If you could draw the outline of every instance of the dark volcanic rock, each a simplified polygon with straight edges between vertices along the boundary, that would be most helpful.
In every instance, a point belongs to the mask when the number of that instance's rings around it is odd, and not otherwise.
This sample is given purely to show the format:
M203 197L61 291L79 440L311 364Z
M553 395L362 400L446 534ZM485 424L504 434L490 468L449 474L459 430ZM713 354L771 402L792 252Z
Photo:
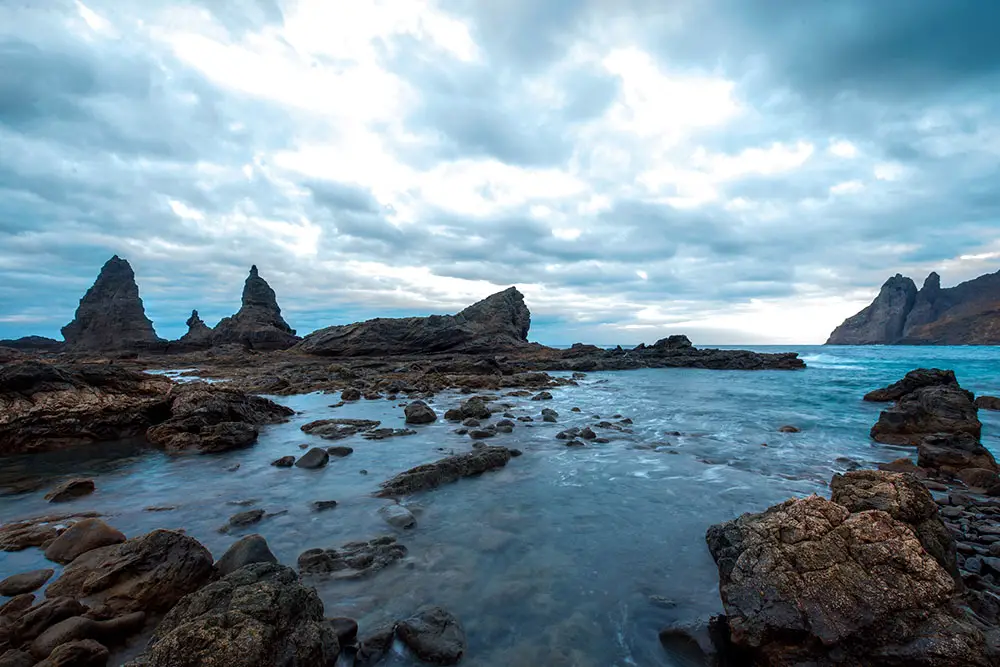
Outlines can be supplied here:
M437 416L433 409L428 406L425 402L417 400L410 403L404 408L405 422L409 424L427 424L436 421Z
M174 384L169 378L131 371L113 364L92 364L56 365L33 361L23 361L0 366L0 455L60 449L75 445L140 436L152 425L169 416L168 394Z
M759 514L747 514L735 520L711 527L707 535L708 547L719 568L721 595L733 644L751 653L759 665L868 665L874 667L905 665L925 667L953 665L984 667L991 663L982 631L948 605L957 584L923 548L909 526L876 509L852 514L840 505L814 496L777 505Z
M903 396L923 387L934 386L959 386L953 370L930 369L918 368L907 373L904 378L886 387L869 392L864 397L864 401L875 402L887 402L899 400Z
M466 637L460 622L449 612L439 607L428 607L420 608L413 616L399 622L397 629L397 634L401 641L406 645L423 661L440 665L454 665L460 661L466 650Z
M472 452L448 457L433 463L418 466L400 474L382 483L382 489L377 495L383 497L389 497L406 495L440 486L444 484L456 481L461 478L480 474L488 470L505 466L511 458L511 451L504 447L484 447Z
M216 564L216 568L220 576L224 577L245 566L257 563L278 563L277 559L271 551L265 539L260 534L253 534L244 537L234 542Z
M296 349L313 354L332 356L387 356L451 351L456 352L488 352L525 346L530 323L530 314L521 293L512 287L479 302L454 315L394 319L380 318L358 323L321 329L305 337Z
M337 636L323 617L323 605L314 589L303 586L295 572L286 566L262 562L244 567L184 598L169 612L157 628L144 654L131 663L130 667L261 667L265 665L281 665L285 667L309 667L333 664L339 651Z
M960 284L951 288L941 288L939 275L932 272L918 293L912 280L898 275L888 281L873 303L856 315L849 318L831 334L827 344L891 344L1000 345L1000 270Z
M366 542L351 542L338 549L326 549L316 548L305 551L298 557L298 568L304 574L328 574L337 579L357 579L373 574L399 560L408 553L404 545L398 544L395 537L386 535Z
M80 350L106 351L140 348L164 343L156 334L151 321L146 317L132 268L129 263L115 255L103 266L97 279L81 300L73 321L61 329L67 345Z
M982 428L971 393L955 385L936 385L923 387L902 396L895 405L883 411L870 433L871 437L878 442L901 445L917 445L927 436L941 433L950 434L967 433L978 439Z
M328 452L321 448L312 448L294 463L296 467L310 469L316 469L324 467L328 464L330 456Z
M220 321L213 330L213 344L218 345L236 343L255 350L272 350L289 348L300 340L282 317L275 293L265 280L259 276L257 266L252 266L243 290L241 308L236 314Z
M12 575L0 581L0 596L12 597L23 594L32 592L42 587L54 574L54 570L50 569L39 569L31 571Z
M192 314L186 322L189 330L177 341L185 346L195 348L206 348L211 346L213 340L214 332L200 317L197 310L192 310Z
M994 411L1000 411L1000 397L981 395L976 398L975 403L976 407L980 409Z
M155 612L167 610L183 596L199 588L213 576L214 562L210 552L196 540L180 533L164 530L156 530L117 545L92 550L76 558L46 590L47 597L66 596L95 599L117 613L139 611Z
M277 459L271 463L272 466L285 468L289 467L293 467L296 461L296 457L288 455L290 456L284 456Z

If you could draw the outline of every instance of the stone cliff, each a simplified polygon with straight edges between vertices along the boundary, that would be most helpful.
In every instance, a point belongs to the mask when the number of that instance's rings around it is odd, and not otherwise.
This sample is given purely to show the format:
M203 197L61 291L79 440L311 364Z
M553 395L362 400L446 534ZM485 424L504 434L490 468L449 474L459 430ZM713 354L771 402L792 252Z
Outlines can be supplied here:
M922 288L918 291L913 281L898 274L887 281L872 304L848 319L833 331L826 344L855 345L879 344L1000 345L1000 270L960 284L951 288L942 288L939 275L933 271L926 279Z
M525 304L523 295L515 288L511 287L472 305L455 315L403 318L380 318L352 324L324 328L306 336L297 347L302 352L328 356L375 356L443 352L483 352L520 347L527 344L527 336L530 325L530 312Z
M295 334L295 330L290 327L281 316L281 311L277 303L275 292L264 279L260 277L256 265L251 267L243 289L241 309L234 315L223 319L214 328L212 339L213 344L218 345L230 343L237 343L253 349L262 350L287 349L300 340Z
M93 351L116 350L138 348L163 343L153 329L152 322L146 317L133 270L127 261L115 255L103 266L97 279L81 300L73 321L62 328L62 333L68 345L75 349Z

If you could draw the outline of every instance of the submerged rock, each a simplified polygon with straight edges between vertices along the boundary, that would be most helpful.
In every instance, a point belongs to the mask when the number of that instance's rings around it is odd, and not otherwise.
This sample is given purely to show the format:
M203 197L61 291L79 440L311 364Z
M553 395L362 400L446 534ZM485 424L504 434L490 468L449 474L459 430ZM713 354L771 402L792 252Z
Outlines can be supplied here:
M440 665L453 665L459 663L467 648L465 633L458 619L449 612L440 607L428 606L420 609L412 616L398 623L396 632L401 641L423 661Z
M297 459L293 456L287 455L289 456L284 456L277 459L271 463L272 466L284 468L293 467Z
M410 528L416 525L416 519L410 511L401 505L395 504L382 507L379 510L379 515L390 525L394 527L403 529Z
M395 537L386 535L366 542L351 542L338 549L326 549L316 548L305 551L298 557L298 568L304 574L329 574L338 579L354 579L368 576L381 570L404 557L407 553L406 546L398 544Z
M329 440L337 440L346 438L362 432L370 431L378 427L381 422L376 420L354 419L323 419L310 422L300 427L303 432Z
M403 437L417 434L416 430L405 428L401 429L395 428L379 428L369 431L363 432L361 437L366 440L382 440L395 437Z
M241 308L235 315L223 319L216 326L213 332L213 344L218 345L236 343L253 350L268 350L285 349L294 345L300 340L282 317L276 298L275 292L259 274L256 266L252 266L244 285Z
M96 487L93 479L77 478L63 482L54 489L45 495L45 500L52 502L63 502L92 493Z
M302 585L294 571L284 566L271 563L259 563L246 566L180 600L158 626L144 654L129 663L130 667L196 667L211 665L231 667L261 667L265 665L281 665L285 667L309 667L333 664L340 649L336 635L323 617L323 605L315 590Z
M377 495L383 497L389 497L406 495L433 488L455 481L461 478L480 474L488 470L505 466L511 458L511 451L504 447L485 447L471 452L447 457L436 462L415 467L396 476L382 483L382 489Z

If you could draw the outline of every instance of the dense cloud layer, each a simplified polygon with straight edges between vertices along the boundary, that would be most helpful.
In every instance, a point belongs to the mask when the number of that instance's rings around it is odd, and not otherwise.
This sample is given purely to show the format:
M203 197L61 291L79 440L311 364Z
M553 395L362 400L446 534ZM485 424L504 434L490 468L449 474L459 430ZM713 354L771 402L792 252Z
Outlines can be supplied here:
M236 310L245 270L254 262L276 290L290 324L301 331L372 316L450 312L512 283L523 289L535 316L532 337L545 342L632 343L683 330L697 342L821 342L834 325L868 301L887 275L900 271L920 279L934 268L951 284L1000 267L1000 45L990 30L1000 19L1000 7L974 0L795 2L791 0L700 0L611 2L442 0L428 11L423 2L181 1L58 0L50 3L0 3L0 338L31 333L56 335L103 262L115 252L133 262L149 315L162 336L176 337L193 307L211 324Z

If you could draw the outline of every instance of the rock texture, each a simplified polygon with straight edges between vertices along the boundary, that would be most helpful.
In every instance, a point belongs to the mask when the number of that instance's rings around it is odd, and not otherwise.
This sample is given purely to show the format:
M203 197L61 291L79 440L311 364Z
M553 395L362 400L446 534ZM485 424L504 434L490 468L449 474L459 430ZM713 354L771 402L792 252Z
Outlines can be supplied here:
M439 665L454 665L460 661L466 651L466 637L463 629L457 618L443 608L428 606L420 609L412 616L399 622L396 631L398 637L423 661Z
M310 667L335 664L339 649L337 635L323 617L324 607L315 590L302 585L296 573L287 567L272 563L261 563L246 566L180 600L158 626L144 654L129 663L130 667L258 667L266 665L280 665L284 667Z
M455 315L403 318L398 319L380 318L358 323L321 329L305 337L296 349L313 354L331 356L378 356L444 352L489 352L526 346L530 322L530 313L520 292L512 287L470 306Z
M189 330L177 341L186 347L196 349L210 347L212 344L214 332L200 317L197 310L192 310L192 314L186 322Z
M61 329L67 344L76 349L92 351L106 351L141 348L145 346L162 344L162 340L156 335L151 321L146 317L132 268L127 261L115 255L103 266L97 279L81 300L73 321Z
M433 488L456 481L461 478L480 474L488 470L505 466L512 457L512 451L504 447L492 447L486 446L468 453L447 457L436 462L415 467L400 474L382 483L382 489L377 495L383 497L392 497L406 495Z
M256 266L252 266L244 285L241 308L236 314L220 321L213 330L213 343L217 345L235 343L254 350L272 350L289 348L300 340L295 334L295 330L290 327L281 316L281 311L277 303L275 292L259 274Z
M759 514L747 514L735 520L709 528L707 536L708 547L720 570L720 591L733 644L751 654L756 664L775 666L810 665L928 666L985 667L993 663L982 631L950 605L957 586L953 579L925 549L909 526L881 510L850 511L842 505L815 496L784 502ZM906 501L889 505L902 509Z
M959 386L954 371L933 368L929 369L919 368L907 373L904 378L886 387L869 392L864 397L864 401L875 402L889 402L898 400L905 395L923 387L934 386Z
M939 275L933 272L927 277L922 288L918 292L913 281L898 274L885 283L873 303L857 314L849 318L832 333L826 344L883 344L1000 345L1000 270L960 284L951 288L941 288Z
M883 411L870 433L871 437L878 442L900 445L919 445L924 438L940 433L952 434L967 433L978 440L981 434L982 425L978 418L972 394L955 384L922 387L901 396L895 405Z
M326 574L337 579L356 579L365 577L375 573L403 558L407 553L406 547L398 543L394 536L383 536L364 542L355 542L349 543L338 549L328 549L316 548L305 551L298 558L299 569L304 574Z

